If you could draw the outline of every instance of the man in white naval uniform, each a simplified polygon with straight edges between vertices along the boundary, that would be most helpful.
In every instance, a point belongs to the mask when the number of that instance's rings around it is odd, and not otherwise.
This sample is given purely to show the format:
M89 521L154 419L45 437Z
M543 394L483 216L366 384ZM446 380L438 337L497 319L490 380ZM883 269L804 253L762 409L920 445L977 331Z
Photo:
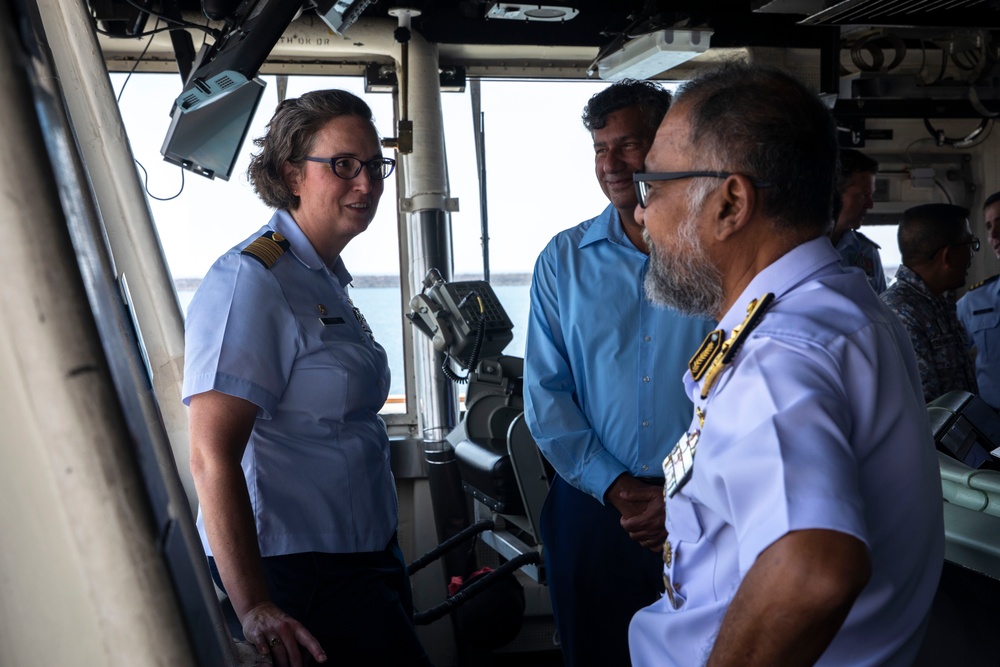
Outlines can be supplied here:
M911 666L919 650L943 563L943 521L938 467L914 355L906 332L858 272L843 269L828 236L837 150L835 125L826 107L803 84L780 70L734 62L703 74L684 87L660 127L642 173L637 173L638 215L651 241L651 265L645 288L653 299L683 312L715 316L720 324L691 359L684 383L696 409L688 431L664 462L667 540L663 548L667 595L635 615L630 627L630 651L636 667L759 665Z

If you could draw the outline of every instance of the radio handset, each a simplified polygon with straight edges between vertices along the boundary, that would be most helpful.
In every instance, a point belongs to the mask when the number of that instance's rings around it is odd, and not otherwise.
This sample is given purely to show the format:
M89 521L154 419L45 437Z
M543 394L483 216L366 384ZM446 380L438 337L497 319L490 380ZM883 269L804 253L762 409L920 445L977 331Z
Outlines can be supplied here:
M485 281L444 282L437 270L431 269L425 278L422 292L410 300L410 312L405 315L418 329L430 338L435 349L446 354L443 370L450 379L461 382L468 378L456 377L448 365L450 359L456 360L463 369L474 369L480 359L498 356L511 341L513 325L500 303L490 284Z

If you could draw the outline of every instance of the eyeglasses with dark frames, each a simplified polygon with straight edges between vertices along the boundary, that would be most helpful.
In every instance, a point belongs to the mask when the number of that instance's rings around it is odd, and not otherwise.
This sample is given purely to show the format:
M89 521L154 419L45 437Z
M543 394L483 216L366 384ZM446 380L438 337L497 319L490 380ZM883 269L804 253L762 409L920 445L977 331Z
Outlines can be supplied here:
M941 247L936 250L928 257L928 261L932 260L941 250L950 247L955 247L969 245L972 247L973 252L978 252L981 247L981 243L978 237L973 236L969 240L961 242L946 245Z
M351 156L341 155L327 158L310 156L305 157L304 160L329 164L334 174L342 179L351 180L359 175L363 167L367 168L371 180L384 180L393 172L396 162L393 158L380 157L367 161Z
M953 245L971 245L973 252L978 252L981 246L980 239L973 236L970 240L960 243Z
M637 172L632 175L640 208L646 208L646 203L650 189L649 183L656 181L667 181L701 177L724 179L735 174L733 172L717 171L682 171L678 172ZM757 188L773 187L773 183L750 178L751 183Z

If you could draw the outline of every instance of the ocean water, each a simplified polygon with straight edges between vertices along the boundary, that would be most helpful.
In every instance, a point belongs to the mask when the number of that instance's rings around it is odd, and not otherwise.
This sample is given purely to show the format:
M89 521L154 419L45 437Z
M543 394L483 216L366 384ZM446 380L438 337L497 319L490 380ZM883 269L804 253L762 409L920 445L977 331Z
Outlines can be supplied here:
M404 331L408 331L412 324L403 316L404 308L399 287L363 287L350 289L350 296L356 306L361 310L372 329L376 339L386 350L392 376L390 395L404 395L403 349L402 344ZM529 284L516 285L494 285L493 289L514 326L512 342L505 348L504 354L523 357L529 306ZM194 290L178 290L178 298L185 313L194 294Z

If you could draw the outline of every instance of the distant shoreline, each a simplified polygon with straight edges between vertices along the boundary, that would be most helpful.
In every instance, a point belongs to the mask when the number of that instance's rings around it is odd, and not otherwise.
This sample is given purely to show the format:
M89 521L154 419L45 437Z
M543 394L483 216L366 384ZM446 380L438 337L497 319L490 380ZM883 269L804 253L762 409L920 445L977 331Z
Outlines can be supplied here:
M399 288L399 275L354 275L351 285L355 288ZM489 282L495 286L506 286L531 285L531 273L493 273ZM173 281L177 292L185 292L195 291L201 283L201 278L178 278ZM482 274L458 274L454 281L467 281L482 280Z

